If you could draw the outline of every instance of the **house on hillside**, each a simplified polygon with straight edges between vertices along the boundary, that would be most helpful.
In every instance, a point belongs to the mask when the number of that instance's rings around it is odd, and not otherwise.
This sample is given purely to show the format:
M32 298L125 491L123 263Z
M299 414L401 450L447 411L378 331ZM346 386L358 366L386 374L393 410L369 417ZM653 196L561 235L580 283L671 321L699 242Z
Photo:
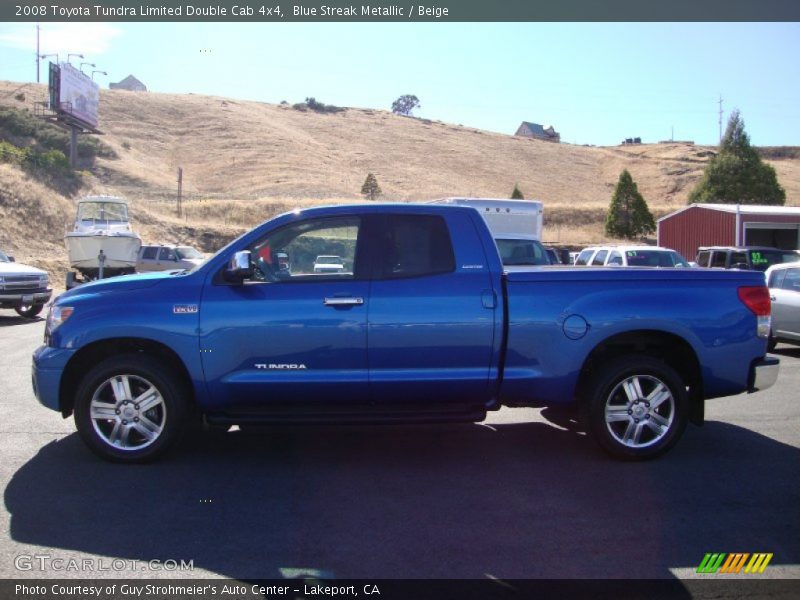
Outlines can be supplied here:
M117 83L109 83L109 89L113 90L117 89L138 92L146 92L147 88L142 82L132 75L130 75Z
M556 132L552 126L543 126L539 124L523 121L514 135L516 136L532 138L555 142L560 142L560 134Z

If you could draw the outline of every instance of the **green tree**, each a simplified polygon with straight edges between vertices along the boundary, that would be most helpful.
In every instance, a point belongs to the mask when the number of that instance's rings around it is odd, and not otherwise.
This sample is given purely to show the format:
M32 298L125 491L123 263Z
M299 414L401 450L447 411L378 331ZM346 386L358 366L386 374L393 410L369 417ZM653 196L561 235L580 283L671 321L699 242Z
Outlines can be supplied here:
M365 196L368 200L374 201L376 197L382 194L382 191L373 173L369 173L367 176L361 189L361 194Z
M612 197L605 225L605 233L611 237L632 239L654 231L655 227L654 219L643 197L639 192L636 184L627 169L621 173Z
M406 116L410 116L412 110L421 106L418 98L414 95L403 95L393 102L391 109L393 113Z
M518 186L519 185L515 183L515 184L514 188L510 197L512 199L517 199L521 200L525 198Z
M774 168L762 161L756 149L751 146L749 138L744 129L744 123L738 111L734 111L730 116L724 137L721 141L719 153L709 161L702 177L689 196L688 202L781 205L785 203L785 191L778 182Z

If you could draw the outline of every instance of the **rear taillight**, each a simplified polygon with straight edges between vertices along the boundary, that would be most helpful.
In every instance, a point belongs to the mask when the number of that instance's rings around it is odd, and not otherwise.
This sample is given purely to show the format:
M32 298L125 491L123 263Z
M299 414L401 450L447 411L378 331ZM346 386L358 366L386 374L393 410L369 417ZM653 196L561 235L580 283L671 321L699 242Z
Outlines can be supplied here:
M757 316L757 335L761 338L768 338L770 333L771 323L771 304L769 292L766 286L738 287L738 295L743 304L752 312Z

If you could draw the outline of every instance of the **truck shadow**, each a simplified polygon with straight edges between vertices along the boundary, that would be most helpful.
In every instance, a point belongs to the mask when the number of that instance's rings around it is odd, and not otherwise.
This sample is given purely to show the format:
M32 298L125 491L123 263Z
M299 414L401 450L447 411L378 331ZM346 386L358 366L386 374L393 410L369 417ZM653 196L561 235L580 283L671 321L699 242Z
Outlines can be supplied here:
M13 541L63 550L62 558L75 557L71 552L145 561L153 559L191 560L195 566L232 579L279 578L307 572L325 577L436 578L673 578L672 568L696 568L706 552L774 552L773 564L800 563L800 510L800 453L797 449L728 423L710 422L701 430L691 427L680 444L664 459L646 463L622 463L606 458L585 435L540 422L525 424L282 428L256 434L196 435L163 462L139 466L108 465L88 453L75 434L48 444L15 473L4 493Z
M39 322L45 320L41 317L25 318L19 316L12 312L5 314L0 314L0 327L23 325Z
M780 356L788 356L798 358L800 358L800 346L781 343L770 353Z

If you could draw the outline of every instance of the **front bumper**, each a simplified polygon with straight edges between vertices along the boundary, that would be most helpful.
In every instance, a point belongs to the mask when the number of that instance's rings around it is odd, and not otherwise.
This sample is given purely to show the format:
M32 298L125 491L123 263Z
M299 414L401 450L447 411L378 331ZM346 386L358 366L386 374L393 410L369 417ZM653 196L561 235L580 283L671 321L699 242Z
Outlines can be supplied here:
M16 307L22 304L35 304L35 305L47 303L50 299L52 295L52 289L41 290L28 292L18 291L11 292L7 291L0 291L0 306L9 307Z
M766 390L774 385L778 377L780 361L777 357L767 355L763 358L756 361L751 365L750 371L748 391L750 393Z
M75 351L44 346L40 346L33 352L32 378L33 391L39 402L46 407L57 411L61 411L60 396L60 389L63 372L70 358L74 355Z

